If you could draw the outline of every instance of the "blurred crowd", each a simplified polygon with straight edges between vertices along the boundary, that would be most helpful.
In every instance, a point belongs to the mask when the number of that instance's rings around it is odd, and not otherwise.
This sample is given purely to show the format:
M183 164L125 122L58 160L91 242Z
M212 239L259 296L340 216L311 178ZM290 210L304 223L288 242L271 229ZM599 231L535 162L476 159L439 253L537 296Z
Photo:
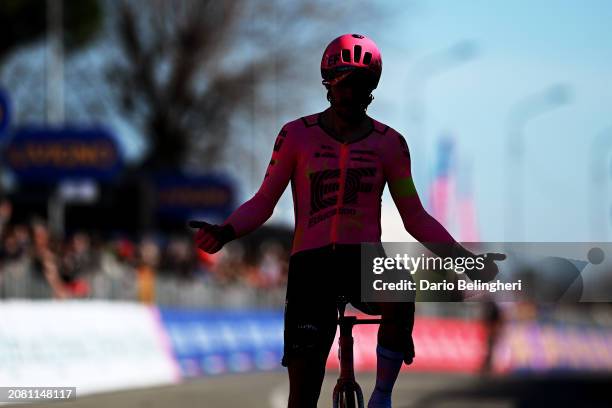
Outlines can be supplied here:
M104 239L92 233L83 231L70 233L61 239L53 236L46 221L41 218L33 218L27 223L16 223L11 220L12 204L7 198L0 200L0 298L13 297L40 298L110 298L130 300L137 299L144 302L156 302L160 281L174 281L185 285L244 287L263 290L281 288L286 284L288 253L281 244L271 241L261 243L258 259L246 262L244 245L239 241L232 242L214 255L206 254L195 247L191 236L187 233L180 235L164 236L160 234L147 234L135 239L124 236Z

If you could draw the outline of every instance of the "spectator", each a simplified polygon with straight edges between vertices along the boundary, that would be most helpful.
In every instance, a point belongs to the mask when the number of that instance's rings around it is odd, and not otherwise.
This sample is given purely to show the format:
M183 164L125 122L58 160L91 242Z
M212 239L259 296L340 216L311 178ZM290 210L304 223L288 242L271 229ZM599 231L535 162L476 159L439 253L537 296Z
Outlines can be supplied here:
M61 299L68 297L68 293L61 281L58 265L57 257L52 248L47 226L41 221L34 221L31 226L33 247L32 266L33 283L42 283L42 281L46 281L51 289L53 297Z
M262 275L262 279L263 287L269 288L272 287L276 287L283 283L283 277L288 266L288 255L280 243L273 241L267 241L262 244L261 249L263 254L259 264L259 269Z
M177 276L182 279L193 279L196 265L196 254L191 241L186 237L171 237L162 257L161 270L171 272L171 274Z
M168 281L179 279L186 280L195 285L245 286L256 289L273 289L285 284L287 255L281 246L268 240L255 252L261 254L252 266L247 265L247 252L242 243L237 242L214 255L209 255L195 248L187 234L171 236L162 246L151 238L145 238L138 244L125 237L95 243L90 233L77 232L63 240L53 240L45 220L35 219L30 226L16 223L11 219L12 207L8 200L2 200L0 207L0 297L69 298L137 299L147 303L154 302L158 290L157 273L168 272Z
M99 269L99 265L96 258L91 249L90 237L82 231L73 235L69 242L67 247L63 254L62 265L60 272L60 276L64 285L73 297L85 297L89 295L90 289L86 277L91 274L97 269Z
M23 254L23 250L20 247L18 242L17 237L13 228L7 228L2 239L2 244L0 247L0 259L5 261L9 261L17 259Z
M220 251L213 268L211 271L215 281L223 285L230 285L239 283L243 277L245 269L244 257L245 253L245 249L241 243L237 241L234 241Z
M1 238L4 234L5 229L9 222L11 218L12 212L12 204L8 199L4 198L0 198L0 236Z
M160 252L158 245L152 238L144 238L140 244L139 249L139 256L140 254L139 264L136 271L138 292L138 300L144 303L153 303L155 299L155 280L156 270L159 264Z
M493 370L493 362L494 352L503 327L503 316L499 306L492 298L482 303L483 309L483 313L482 320L485 328L486 344L486 352L481 367L481 374L486 375L491 374Z

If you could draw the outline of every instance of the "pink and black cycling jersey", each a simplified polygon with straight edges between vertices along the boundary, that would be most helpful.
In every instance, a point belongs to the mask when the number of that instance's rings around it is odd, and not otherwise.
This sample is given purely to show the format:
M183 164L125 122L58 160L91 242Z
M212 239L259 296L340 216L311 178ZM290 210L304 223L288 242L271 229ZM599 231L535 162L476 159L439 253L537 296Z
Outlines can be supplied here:
M325 246L331 244L359 244L365 242L381 242L381 196L387 183L406 230L416 239L422 242L455 242L442 226L432 224L419 199L412 179L409 150L404 137L389 126L372 119L372 130L359 139L347 143L337 139L322 127L319 113L297 119L284 125L275 141L271 160L268 166L262 185L254 196L234 211L225 222L231 224L239 238L261 226L272 214L274 208L289 182L292 188L295 219L295 226L292 253Z

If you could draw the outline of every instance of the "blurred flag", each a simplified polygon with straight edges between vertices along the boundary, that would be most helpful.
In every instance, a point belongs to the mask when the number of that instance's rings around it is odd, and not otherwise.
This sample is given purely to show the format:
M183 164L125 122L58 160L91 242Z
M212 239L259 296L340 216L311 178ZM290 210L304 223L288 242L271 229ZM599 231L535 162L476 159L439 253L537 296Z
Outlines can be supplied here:
M459 228L459 240L463 242L479 242L479 237L475 206L472 190L472 169L470 161L467 160L461 164L461 170L458 175L457 190L457 213Z
M433 178L429 191L429 212L437 220L454 236L461 242L478 242L479 236L476 215L475 203L472 192L471 179L471 166L468 160L459 160L456 151L456 146L454 140L451 136L445 135L440 138L438 144Z

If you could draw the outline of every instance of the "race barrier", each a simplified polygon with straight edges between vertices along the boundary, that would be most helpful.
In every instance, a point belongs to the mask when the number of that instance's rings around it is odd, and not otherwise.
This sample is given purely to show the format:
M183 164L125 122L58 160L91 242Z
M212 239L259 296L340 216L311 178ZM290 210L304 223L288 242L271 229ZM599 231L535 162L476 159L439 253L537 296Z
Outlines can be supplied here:
M178 367L171 353L165 332L160 323L157 309L133 303L98 301L9 301L0 303L0 386L54 386L77 387L77 395L99 392L174 383L181 379Z
M79 394L83 394L175 383L182 380L202 376L259 371L284 370L280 363L283 349L283 310L254 311L240 310L209 310L161 308L126 302L92 301L18 301L0 302L0 386L76 386ZM532 321L512 321L505 325L494 348L493 371L509 373L568 371L581 372L612 371L612 327ZM485 326L480 321L418 316L415 322L413 335L417 356L411 366L403 366L403 370L418 371L474 372L480 369L488 344ZM359 325L354 328L354 345L355 371L373 371L376 367L375 349L378 325ZM337 342L332 347L327 363L329 369L338 369Z
M585 324L566 324L528 321L523 322L513 322L506 327L497 347L496 364L498 371L510 371L516 373L588 372L612 372L612 327L598 327Z
M485 332L480 322L455 319L448 319L424 317L416 317L413 332L413 340L415 345L416 355L413 363L409 366L403 365L401 370L418 371L473 372L478 370L484 357L485 349ZM354 346L354 362L356 371L374 371L376 367L376 350L378 325L358 325L353 328ZM327 369L339 369L338 358L338 332L327 361ZM357 314L358 318L369 318L367 315Z
M492 371L499 373L514 374L564 372L612 372L612 327L598 327L587 324L568 324L530 320L508 322L503 328L493 347ZM416 356L411 366L402 365L402 370L409 371L464 372L473 373L480 371L486 355L488 344L487 332L481 321L424 317L416 317L413 332ZM357 325L353 330L355 340L354 349L354 362L356 371L372 371L376 369L376 356L374 351L376 347L378 326L374 325ZM338 369L338 332L327 361L327 369ZM368 318L368 315L356 315L360 318Z
M253 371L274 370L281 368L280 364L283 347L283 320L282 311L210 311L179 309L161 309L160 315L171 342L175 357L185 378L208 375Z

